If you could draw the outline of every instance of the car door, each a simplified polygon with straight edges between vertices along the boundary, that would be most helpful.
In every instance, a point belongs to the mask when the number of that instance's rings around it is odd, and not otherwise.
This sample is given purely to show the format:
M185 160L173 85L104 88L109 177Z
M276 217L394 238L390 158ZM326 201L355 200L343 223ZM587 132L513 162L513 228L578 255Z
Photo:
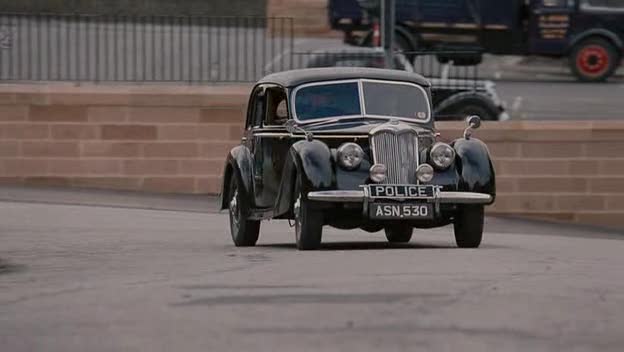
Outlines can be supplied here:
M254 112L254 123L251 130L251 149L254 160L254 177L255 203L257 207L266 209L274 206L280 185L284 161L290 145L290 138L284 126L276 123L275 112L277 105L276 99L282 96L286 98L285 90L281 87L274 85L264 85L262 89L262 93Z
M253 91L249 102L244 135L241 142L248 148L252 157L252 177L254 204L258 207L262 207L261 199L263 172L264 173L262 155L260 151L262 147L260 143L258 134L261 130L262 121L264 117L266 109L265 86L256 86Z

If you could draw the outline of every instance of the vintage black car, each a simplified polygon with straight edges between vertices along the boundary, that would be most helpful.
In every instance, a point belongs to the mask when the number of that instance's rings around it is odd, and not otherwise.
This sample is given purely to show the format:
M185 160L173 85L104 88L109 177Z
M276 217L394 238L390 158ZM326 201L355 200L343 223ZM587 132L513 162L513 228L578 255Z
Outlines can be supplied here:
M414 228L433 228L453 223L458 247L478 248L482 239L485 205L493 204L495 197L495 173L486 145L470 135L481 123L477 116L470 117L464 136L448 144L439 142L432 115L430 83L420 75L392 70L364 68L319 68L283 72L266 76L255 85L251 94L242 143L229 152L225 165L220 205L223 210L229 210L231 233L235 246L254 246L258 239L261 221L265 219L286 219L294 221L297 248L304 250L319 249L321 242L323 225L329 225L341 229L360 228L369 232L384 231L389 242L409 242Z

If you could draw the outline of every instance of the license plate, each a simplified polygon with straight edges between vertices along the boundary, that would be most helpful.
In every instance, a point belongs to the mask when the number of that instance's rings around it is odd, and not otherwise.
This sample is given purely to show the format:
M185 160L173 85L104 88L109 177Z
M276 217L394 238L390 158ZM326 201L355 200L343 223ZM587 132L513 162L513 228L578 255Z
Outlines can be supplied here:
M388 220L391 219L433 219L433 208L432 204L425 203L417 204L387 203L372 203L369 209L369 218L374 219Z
M434 185L369 185L369 195L373 198L403 198L407 199L430 198L434 196Z

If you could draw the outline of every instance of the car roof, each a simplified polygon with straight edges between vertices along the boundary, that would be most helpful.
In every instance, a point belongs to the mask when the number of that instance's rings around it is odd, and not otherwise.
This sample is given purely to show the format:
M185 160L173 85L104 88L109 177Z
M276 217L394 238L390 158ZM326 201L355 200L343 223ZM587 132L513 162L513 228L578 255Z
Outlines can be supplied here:
M333 67L329 68L314 68L285 71L268 75L261 79L257 84L264 84L268 83L277 84L286 87L292 87L307 83L338 80L353 79L371 79L395 81L399 81L413 83L426 87L430 86L429 81L422 76L414 73L404 71L373 68L347 67Z

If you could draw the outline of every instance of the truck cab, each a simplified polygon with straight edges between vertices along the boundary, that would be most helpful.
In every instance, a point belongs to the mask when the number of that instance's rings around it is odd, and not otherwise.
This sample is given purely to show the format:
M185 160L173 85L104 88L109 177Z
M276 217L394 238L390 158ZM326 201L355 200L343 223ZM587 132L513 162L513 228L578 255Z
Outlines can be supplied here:
M611 76L620 64L624 48L624 0L400 0L396 0L396 46L403 52L429 50L469 50L505 55L539 55L553 57L568 57L571 70L581 81L602 81ZM329 14L332 27L345 32L345 41L356 45L375 46L374 30L378 23L378 13L374 4L379 0L330 0ZM476 65L481 60L471 60Z

